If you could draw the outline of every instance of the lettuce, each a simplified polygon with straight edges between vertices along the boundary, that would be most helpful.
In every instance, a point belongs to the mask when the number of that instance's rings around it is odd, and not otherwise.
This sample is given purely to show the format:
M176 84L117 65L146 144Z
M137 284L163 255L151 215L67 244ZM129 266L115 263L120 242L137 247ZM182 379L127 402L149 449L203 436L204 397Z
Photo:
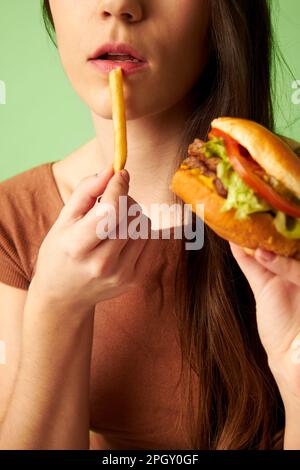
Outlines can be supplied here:
M279 211L278 211L274 220L274 224L277 231L285 237L291 239L300 239L300 219L289 218L291 223L289 227L288 223L288 219L289 220L285 214Z
M205 156L209 158L217 155L221 160L217 166L217 176L222 182L228 193L227 199L222 207L222 213L231 209L236 209L235 217L238 219L246 219L249 215L254 213L271 211L275 216L273 220L276 230L285 237L291 239L300 239L300 219L292 218L281 212L274 209L265 201L258 196L251 188L247 186L234 170L227 155L226 148L222 139L213 136L212 139L205 143L203 147Z
M217 169L217 174L228 191L227 199L222 208L222 213L231 209L236 209L236 219L244 219L248 217L248 215L258 212L265 212L271 210L271 207L263 200L258 197L251 188L248 187L235 172L226 168L226 165L221 164Z
M222 208L222 213L231 209L236 209L236 219L244 219L248 217L248 215L253 213L270 211L272 208L265 201L255 194L253 190L247 186L234 170L228 158L225 146L222 139L213 137L213 139L205 143L205 156L209 158L216 155L222 160L217 166L217 175L228 192L227 198Z
M217 156L223 160L224 161L228 161L229 164L229 162L225 146L222 139L212 136L212 140L207 141L204 145L205 153L205 157L209 158L213 156Z

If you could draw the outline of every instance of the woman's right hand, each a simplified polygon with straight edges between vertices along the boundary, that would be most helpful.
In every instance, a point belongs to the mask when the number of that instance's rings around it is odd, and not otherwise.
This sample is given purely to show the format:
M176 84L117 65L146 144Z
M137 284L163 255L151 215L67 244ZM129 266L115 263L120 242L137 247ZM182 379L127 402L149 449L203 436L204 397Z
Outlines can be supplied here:
M155 249L150 236L146 239L139 238L135 240L130 238L100 239L96 232L97 224L102 217L98 215L99 207L108 204L115 208L118 224L119 216L119 196L127 196L127 206L131 206L135 201L128 196L129 182L129 173L125 170L121 173L114 174L112 168L108 168L100 174L84 178L76 188L42 243L39 252L34 275L30 286L38 297L46 299L55 305L65 305L73 307L92 307L97 303L117 296L125 292L136 284L137 280L141 281L148 268ZM142 260L142 254L145 250L149 246L147 259ZM148 218L149 235L151 230L151 222ZM96 202L99 195L102 195L100 203Z

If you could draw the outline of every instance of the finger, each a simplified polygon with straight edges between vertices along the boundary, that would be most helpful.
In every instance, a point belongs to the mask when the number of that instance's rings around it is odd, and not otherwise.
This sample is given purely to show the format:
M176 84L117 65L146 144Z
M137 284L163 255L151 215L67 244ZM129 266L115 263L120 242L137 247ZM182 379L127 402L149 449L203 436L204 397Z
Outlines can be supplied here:
M230 241L230 245L232 253L240 267L247 279L253 291L254 295L258 294L265 284L273 277L272 273L271 273L257 262L253 255L247 254L244 249L235 244Z
M294 259L281 256L277 255L272 252L260 249L257 249L255 253L255 258L259 263L259 264L265 268L270 272L279 276L283 279L300 286L300 262Z
M124 279L128 278L133 280L135 276L135 266L138 258L146 245L149 235L149 228L148 232L144 238L139 238L133 239L129 237L123 240L115 239L114 240L108 239L102 241L100 245L93 250L90 257L91 261L94 266L98 261L99 265L104 259L109 260L110 270L118 272L122 277Z
M81 180L75 189L62 211L60 217L65 221L74 221L84 216L91 208L95 203L97 197L103 193L114 173L111 165L97 175L89 176Z
M99 203L97 202L84 217L77 222L76 227L76 237L81 246L81 250L85 252L93 249L103 241L108 238L120 241L114 245L117 250L119 245L122 247L127 236L126 228L130 222L128 215L128 182L118 172L110 180L103 194ZM120 236L118 228L120 224L125 227ZM123 196L123 201L119 198ZM121 211L119 206L121 202Z
M127 196L127 204L128 208L125 216L113 231L108 233L106 237L101 238L101 246L109 239L114 239L114 245L108 244L110 245L105 244L105 248L107 246L111 249L119 253L128 245L128 241L132 240L133 242L141 238L145 240L150 239L151 225L151 220L142 212L142 207L129 196ZM95 241L91 240L90 245L99 245L99 234L97 229L97 238ZM90 221L82 221L82 223L90 223Z
M101 196L101 198L97 198L97 200L93 207L87 212L84 218L87 222L92 221L92 224L95 218L100 218L104 212L105 214L107 207L109 210L112 206L117 212L120 201L120 196L125 196L122 202L122 208L127 209L125 212L127 215L129 206L133 204L137 204L128 194L129 186L129 182L130 176L127 170L122 170L126 175L125 179L121 176L121 172L115 174L107 186L105 190ZM116 216L120 213L116 212ZM125 215L122 213L123 217Z
M117 210L119 206L119 200L120 196L127 196L128 194L130 176L127 170L123 169L123 170L115 174L109 182L101 198L100 202L97 207L97 213L101 215L101 207L106 204L111 205Z
M127 243L123 247L118 256L117 262L118 264L117 268L123 278L123 279L127 279L135 282L136 283L142 280L135 275L135 267L137 260L145 248L147 240L141 238L135 239L137 240L128 239Z
M96 202L93 208L86 214L85 219L87 221L94 221L95 217L99 219L103 218L103 215L110 215L113 219L116 225L126 218L128 211L128 199L129 181L130 177L127 170L123 169L121 172L115 173L109 182L100 200Z

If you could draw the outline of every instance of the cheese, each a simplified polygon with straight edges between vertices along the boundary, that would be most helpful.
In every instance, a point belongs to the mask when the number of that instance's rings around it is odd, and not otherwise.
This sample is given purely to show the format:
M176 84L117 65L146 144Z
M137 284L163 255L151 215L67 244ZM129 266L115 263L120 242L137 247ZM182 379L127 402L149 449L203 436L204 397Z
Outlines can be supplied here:
M213 178L206 176L202 174L200 169L196 168L198 169L193 169L189 170L192 174L196 176L204 185L208 187L212 190L216 190L215 189L213 182Z

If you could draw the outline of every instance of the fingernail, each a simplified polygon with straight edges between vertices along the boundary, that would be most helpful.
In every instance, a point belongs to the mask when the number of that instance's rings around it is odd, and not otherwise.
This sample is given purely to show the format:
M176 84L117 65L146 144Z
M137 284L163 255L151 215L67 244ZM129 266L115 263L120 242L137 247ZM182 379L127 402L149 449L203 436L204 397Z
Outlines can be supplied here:
M276 254L272 252L258 248L256 251L256 255L261 261L265 262L269 262L273 261L276 257Z
M119 173L124 180L128 183L129 183L130 178L129 174L127 170L124 169L119 172Z

